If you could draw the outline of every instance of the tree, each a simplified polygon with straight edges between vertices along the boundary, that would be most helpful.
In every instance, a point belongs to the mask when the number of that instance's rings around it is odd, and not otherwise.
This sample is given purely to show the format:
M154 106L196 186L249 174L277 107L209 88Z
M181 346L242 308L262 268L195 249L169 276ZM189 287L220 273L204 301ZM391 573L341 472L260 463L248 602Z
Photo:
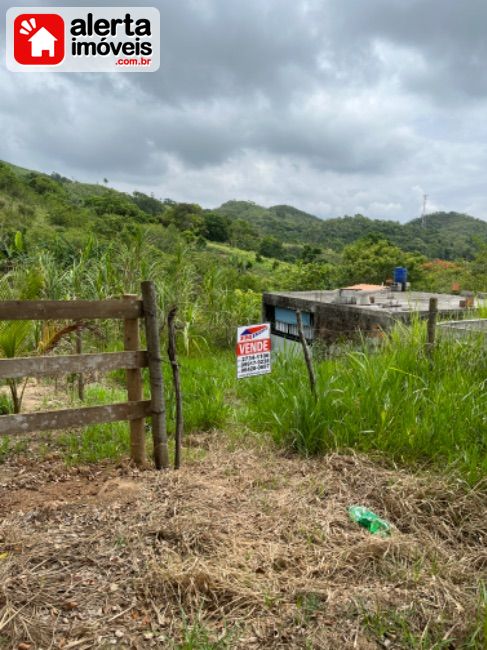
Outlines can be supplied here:
M152 196L149 196L141 192L133 191L133 200L136 205L143 211L153 216L157 216L162 214L166 208L164 204L160 201Z
M178 203L169 208L165 213L164 216L165 221L169 224L174 224L177 229L183 232L189 232L197 237L204 234L205 228L205 221L202 208L198 204L184 203Z
M205 233L207 240L219 242L228 242L230 235L230 222L228 218L219 214L212 212L208 212L204 214L205 226Z
M422 263L426 260L423 256L406 252L384 239L379 239L375 236L364 238L345 247L342 254L342 263L339 270L339 278L343 285L363 282L380 284L393 277L393 271L396 266L405 266L408 270L408 277L412 282L419 281L422 277Z
M43 195L49 195L47 194L55 195L60 194L63 190L62 186L57 182L48 176L46 175L31 173L29 177L28 183L31 188L37 193Z
M263 238L260 244L259 249L259 253L263 256L268 257L272 257L278 259L282 259L284 255L283 245L281 241L276 238L272 236L268 236Z
M92 196L85 202L89 207L93 208L95 212L99 217L107 214L113 214L132 218L137 221L144 222L148 220L146 215L132 200L129 196L114 191L110 191L100 196Z
M21 193L17 191L12 194L12 189L19 190L21 189L21 184L14 173L9 166L2 162L0 162L0 190L3 190L14 195Z
M321 248L305 244L302 250L300 257L302 261L309 264L317 259L322 252Z
M470 276L468 279L469 288L479 291L485 291L487 288L487 244L483 244L479 249L477 254L471 264L470 270L471 270Z
M258 246L258 233L255 227L242 219L237 219L230 225L230 242L232 246L247 250L256 250Z
M286 269L286 282L290 289L295 291L314 290L321 290L334 288L336 285L336 267L332 264L318 262L308 263L299 262L292 267L290 271Z

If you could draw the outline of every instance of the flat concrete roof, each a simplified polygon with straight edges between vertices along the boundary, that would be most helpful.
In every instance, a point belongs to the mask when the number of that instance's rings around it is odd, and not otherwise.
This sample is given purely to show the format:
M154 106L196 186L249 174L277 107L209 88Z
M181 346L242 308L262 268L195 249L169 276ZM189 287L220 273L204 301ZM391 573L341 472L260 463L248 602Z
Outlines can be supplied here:
M291 300L305 301L316 304L320 303L331 304L338 306L342 304L349 309L365 310L393 314L408 312L427 313L429 309L429 300L433 297L438 298L438 312L454 312L465 311L464 307L460 307L460 301L466 299L459 295L410 291L402 292L392 292L378 291L368 295L374 295L375 300L374 304L354 304L337 302L340 289L333 290L292 292L268 292L264 294L264 301L267 296L276 298L281 297Z

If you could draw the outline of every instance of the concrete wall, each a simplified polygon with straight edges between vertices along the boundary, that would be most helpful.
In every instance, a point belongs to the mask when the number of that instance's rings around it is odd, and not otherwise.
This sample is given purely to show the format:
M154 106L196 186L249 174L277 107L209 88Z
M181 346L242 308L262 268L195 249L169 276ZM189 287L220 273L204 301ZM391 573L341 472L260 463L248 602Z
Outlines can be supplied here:
M484 345L487 345L487 319L469 319L471 320L443 322L438 324L438 334L441 336L461 341L464 340L481 340Z
M315 337L328 342L352 338L362 333L367 336L379 336L382 330L388 331L397 320L410 321L410 312L400 312L392 316L386 312L382 312L376 309L358 308L352 305L346 305L318 302L313 301L312 299L294 296L265 293L263 297L263 319L272 321L272 308L276 306L294 310L298 309L314 314L314 321Z
M299 356L303 354L302 349L301 343L296 341L290 340L273 334L271 335L272 351L274 353L282 353Z
M390 306L382 309L377 300L377 306L367 306L335 303L331 301L337 296L337 291L273 293L263 293L263 319L272 323L276 307L293 310L299 310L313 314L314 338L330 342L353 338L360 333L369 336L380 336L381 332L390 330L397 321L409 323L412 317L426 318L428 314L428 304L431 297L437 297L439 314L443 318L461 318L468 313L465 309L458 309L459 296L443 294L432 294L421 292L413 292L406 294L398 294L397 298L403 300L397 309Z
M358 309L348 305L320 304L317 309L315 320L315 329L316 337L326 341L335 341L339 339L348 339L361 334L368 336L380 336L381 332L389 330L397 320L409 320L409 314L400 313L395 317L377 310Z

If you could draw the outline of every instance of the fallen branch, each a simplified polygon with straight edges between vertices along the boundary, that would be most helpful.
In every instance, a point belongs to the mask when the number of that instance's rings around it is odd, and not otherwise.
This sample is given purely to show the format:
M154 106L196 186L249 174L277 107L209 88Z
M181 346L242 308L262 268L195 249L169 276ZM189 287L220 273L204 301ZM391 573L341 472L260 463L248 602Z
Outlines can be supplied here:
M168 314L168 354L172 369L176 403L176 417L175 440L175 469L179 469L181 464L181 454L183 430L183 417L182 398L180 381L179 366L177 361L176 338L176 332L175 319L177 312L177 307L173 307Z
M309 379L311 391L316 401L317 397L316 382L316 377L310 352L305 336L302 322L301 311L297 309L296 313L297 323L299 336L303 350L303 352L308 372Z

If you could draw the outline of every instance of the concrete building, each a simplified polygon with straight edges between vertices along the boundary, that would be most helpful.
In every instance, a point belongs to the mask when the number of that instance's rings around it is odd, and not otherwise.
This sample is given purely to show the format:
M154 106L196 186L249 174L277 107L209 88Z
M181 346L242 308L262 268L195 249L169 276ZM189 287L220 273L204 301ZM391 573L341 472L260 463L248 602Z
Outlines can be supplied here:
M449 321L439 324L438 329L439 334L446 337L462 341L476 339L481 340L485 346L487 342L487 318L479 318L477 319L468 319L457 321Z
M430 297L436 297L438 301L438 318L461 318L466 314L466 310L474 306L473 299L457 295L439 294L409 291L398 291L386 286L362 284L335 290L294 292L281 292L263 293L263 318L271 324L271 332L274 349L279 349L289 342L299 341L297 327L296 310L301 310L304 332L309 342L318 339L329 342L352 339L359 333L369 336L379 336L381 332L389 330L398 320L408 324L414 315L425 318L428 313Z

